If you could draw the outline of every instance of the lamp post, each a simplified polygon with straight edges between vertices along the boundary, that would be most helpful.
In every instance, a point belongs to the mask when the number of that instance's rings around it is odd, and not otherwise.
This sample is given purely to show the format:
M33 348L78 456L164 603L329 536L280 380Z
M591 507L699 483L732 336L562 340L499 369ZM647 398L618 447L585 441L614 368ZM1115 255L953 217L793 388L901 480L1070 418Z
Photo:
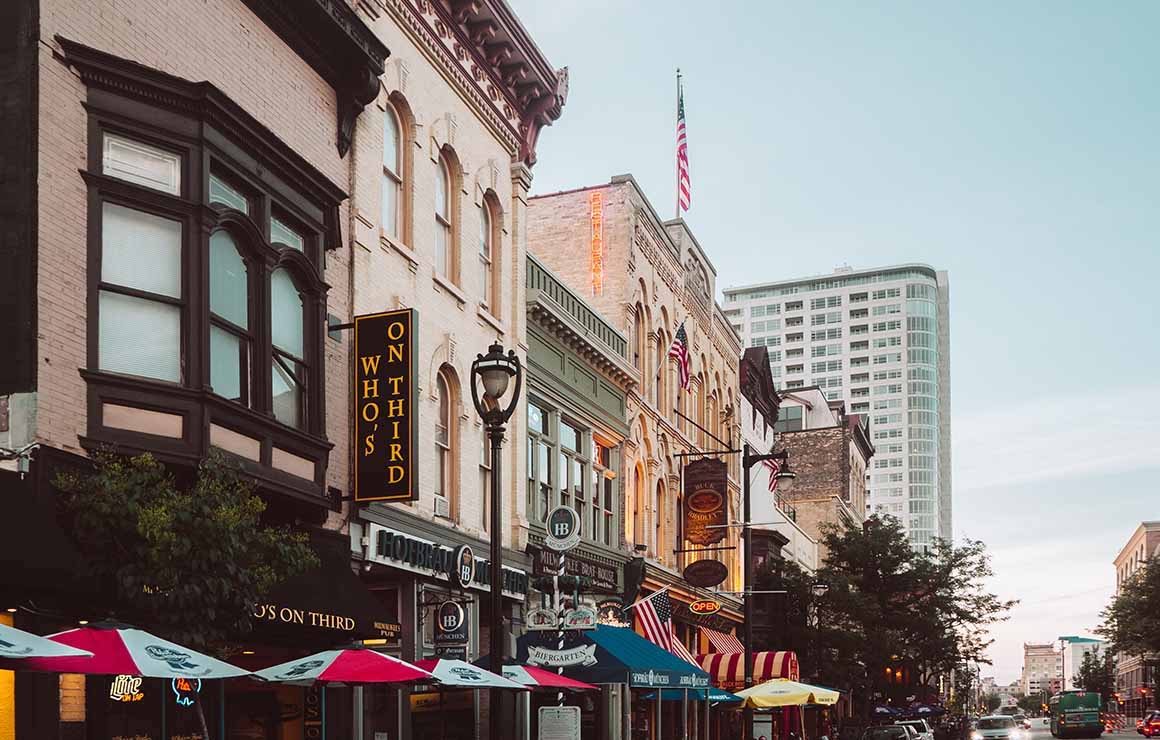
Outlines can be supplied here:
M811 602L810 617L813 641L814 656L813 665L813 679L818 682L821 678L821 649L819 635L820 627L819 612L821 600L828 591L829 585L826 581L817 580L812 583L811 590L813 598Z
M787 450L756 455L747 441L743 446L742 457L743 501L743 540L744 582L743 589L744 605L743 655L744 663L744 681L745 689L751 687L753 680L753 638L752 631L753 615L754 563L752 544L751 505L751 490L750 469L756 464L771 460L781 460L776 477L779 485L785 493L790 491L797 476L789 468ZM753 710L747 706L743 712L744 740L751 740L753 733Z
M501 449L506 429L505 425L514 413L521 394L523 368L513 349L506 353L498 342L491 345L486 355L479 353L471 368L471 388L473 404L484 423L490 443L491 460L490 481L491 494L490 559L490 613L489 640L490 668L501 675L505 660L505 634L503 617L502 560L502 504ZM501 712L502 689L493 688L490 693L489 732L490 740L497 740L504 735L504 724ZM500 404L513 377L516 385L506 406ZM483 399L479 395L479 385L483 387Z

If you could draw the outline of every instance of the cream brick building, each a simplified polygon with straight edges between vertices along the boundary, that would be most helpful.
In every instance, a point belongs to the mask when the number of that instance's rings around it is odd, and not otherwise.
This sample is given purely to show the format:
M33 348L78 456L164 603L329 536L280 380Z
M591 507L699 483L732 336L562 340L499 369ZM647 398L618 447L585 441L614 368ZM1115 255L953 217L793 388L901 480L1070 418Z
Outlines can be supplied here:
M681 512L681 453L721 449L723 444L740 440L736 414L740 342L715 301L715 271L709 258L683 220L662 221L632 176L615 176L606 184L531 198L528 208L528 249L629 339L629 356L639 377L628 395L629 437L625 444L625 536L647 559L643 588L650 591L668 586L672 595L677 633L695 652L710 652L698 628L708 626L688 614L687 604L697 597L679 576L682 568L697 557L692 553L673 553L684 548ZM684 325L690 357L690 392L679 392L677 364L667 353L680 326ZM728 461L730 521L737 521L740 494L737 456L723 456ZM730 573L722 589L740 590L738 549L706 554L726 562ZM737 600L724 596L723 618L714 623L721 632L740 622ZM739 531L731 527L720 547L737 547ZM720 441L711 438L680 415L711 431Z

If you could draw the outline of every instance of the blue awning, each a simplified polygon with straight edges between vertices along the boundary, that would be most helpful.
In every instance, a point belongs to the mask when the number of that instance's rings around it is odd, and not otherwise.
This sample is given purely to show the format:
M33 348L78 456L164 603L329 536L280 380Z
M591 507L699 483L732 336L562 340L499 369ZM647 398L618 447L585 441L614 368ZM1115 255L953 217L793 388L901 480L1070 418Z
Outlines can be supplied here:
M696 689L709 687L709 675L699 668L680 659L629 629L599 624L595 630L569 633L562 650L558 648L556 632L532 632L518 638L517 662L549 669L563 668L564 676L594 684L627 684L633 687L648 688Z
M713 703L739 703L743 701L742 697L716 687L709 687L709 700ZM662 689L661 694L663 701L683 701L685 692L681 689ZM690 702L697 701L702 703L705 699L705 689L690 689L687 694ZM654 700L656 696L656 691L643 695L645 700Z

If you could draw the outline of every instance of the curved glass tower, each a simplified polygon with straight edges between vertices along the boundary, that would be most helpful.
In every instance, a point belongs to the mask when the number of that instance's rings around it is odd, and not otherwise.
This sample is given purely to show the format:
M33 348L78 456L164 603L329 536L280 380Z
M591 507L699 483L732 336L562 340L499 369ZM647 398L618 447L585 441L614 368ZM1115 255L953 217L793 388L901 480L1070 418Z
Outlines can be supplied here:
M936 537L950 540L952 533L950 450L949 285L946 273L918 263L869 270L841 269L830 275L725 289L725 312L748 346L768 346L773 376L780 390L818 385L831 401L844 401L848 413L869 415L875 453L869 472L870 510L898 517L916 549L928 548Z

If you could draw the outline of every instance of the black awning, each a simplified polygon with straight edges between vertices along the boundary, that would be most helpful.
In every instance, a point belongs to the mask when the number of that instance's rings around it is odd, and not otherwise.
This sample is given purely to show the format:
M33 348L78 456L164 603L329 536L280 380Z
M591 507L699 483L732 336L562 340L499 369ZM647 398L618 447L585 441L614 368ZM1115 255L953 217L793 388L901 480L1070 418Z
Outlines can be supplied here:
M35 486L36 477L3 469L0 473L0 594L21 603L30 600L50 599L56 607L64 606L78 596L91 596L98 590L89 576L86 562L57 521L54 496L48 486Z
M348 535L337 532L316 530L311 532L310 543L320 561L320 565L278 585L255 608L253 637L257 640L266 635L326 646L335 645L357 639L397 637L399 629L388 609L367 587L351 568L351 553Z

